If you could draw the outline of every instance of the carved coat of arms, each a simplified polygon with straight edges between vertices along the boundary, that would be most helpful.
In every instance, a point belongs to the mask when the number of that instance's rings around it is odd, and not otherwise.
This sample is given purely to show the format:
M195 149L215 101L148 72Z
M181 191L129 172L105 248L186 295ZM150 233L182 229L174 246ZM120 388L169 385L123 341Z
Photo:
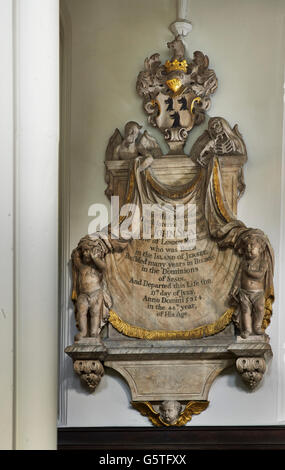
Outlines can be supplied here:
M137 77L137 92L143 99L143 105L150 123L162 131L170 147L170 153L176 154L181 152L190 131L194 126L204 121L206 112L210 106L210 97L217 88L217 79L214 71L209 68L209 58L200 51L196 51L192 60L188 62L185 57L185 49L181 38L177 38L167 45L174 55L162 65L158 54L154 54L145 60L144 69Z

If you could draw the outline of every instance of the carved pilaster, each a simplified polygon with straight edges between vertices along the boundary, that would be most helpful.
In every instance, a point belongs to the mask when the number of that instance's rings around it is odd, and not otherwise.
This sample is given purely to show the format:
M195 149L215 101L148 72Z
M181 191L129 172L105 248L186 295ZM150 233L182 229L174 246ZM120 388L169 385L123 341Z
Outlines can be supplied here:
M75 360L74 363L74 370L80 377L81 381L87 385L91 391L94 391L100 382L102 377L104 374L104 368L99 360Z

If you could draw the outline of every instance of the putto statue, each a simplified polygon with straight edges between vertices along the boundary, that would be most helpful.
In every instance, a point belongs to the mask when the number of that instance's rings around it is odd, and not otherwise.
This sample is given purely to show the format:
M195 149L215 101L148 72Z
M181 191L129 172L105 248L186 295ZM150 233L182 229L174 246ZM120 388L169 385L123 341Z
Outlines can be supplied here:
M265 295L269 287L272 283L273 271L273 253L267 237L261 230L256 229L252 229L242 237L235 247L243 258L241 262L230 294L234 302L239 308L236 314L236 323L240 331L242 338L247 339L251 334L263 335L265 329L263 323L265 312Z
M85 236L80 241L77 247L72 253L72 264L73 286L72 299L75 305L76 326L80 332L75 336L75 342L87 337L95 338L100 341L100 333L103 326L108 321L108 313L113 303L103 276L106 265L104 261L104 257L109 250L104 241L98 238L93 239L91 236Z

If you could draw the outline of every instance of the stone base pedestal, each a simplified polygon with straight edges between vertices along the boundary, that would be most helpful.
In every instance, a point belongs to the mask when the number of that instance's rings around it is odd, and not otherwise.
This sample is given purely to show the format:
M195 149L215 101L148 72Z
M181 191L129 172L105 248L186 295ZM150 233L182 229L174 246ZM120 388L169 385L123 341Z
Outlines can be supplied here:
M65 351L74 361L74 369L81 378L93 392L103 375L103 366L112 368L121 374L129 386L133 406L146 416L156 425L182 425L191 419L192 414L198 414L208 406L208 396L211 385L220 372L232 365L236 365L237 370L250 390L254 389L261 380L266 369L266 362L272 354L268 336L252 336L247 339L243 339L238 336L219 335L199 340L184 341L170 341L124 340L105 339L102 345L94 342L90 337L67 347ZM162 419L160 413L161 405L167 403L180 410L176 421L172 424Z

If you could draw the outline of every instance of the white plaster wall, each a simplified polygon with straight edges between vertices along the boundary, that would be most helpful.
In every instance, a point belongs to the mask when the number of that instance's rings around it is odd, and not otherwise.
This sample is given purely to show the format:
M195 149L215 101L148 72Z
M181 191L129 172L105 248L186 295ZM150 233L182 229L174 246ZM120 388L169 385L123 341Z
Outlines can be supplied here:
M1 108L5 113L0 113L0 150L1 160L0 187L4 195L0 199L1 238L0 249L1 271L0 294L0 355L2 359L0 363L0 375L1 379L0 394L0 449L12 449L13 435L13 330L14 326L13 311L13 52L12 15L12 1L0 0L0 47L1 65L6 74L1 74L0 96Z
M200 49L208 55L219 80L219 88L212 100L211 116L222 115L233 125L237 122L247 145L249 160L245 168L246 192L239 204L238 215L247 225L263 229L269 236L275 251L277 262L275 274L276 299L272 323L268 329L274 354L261 388L253 393L247 392L234 372L225 372L216 379L209 396L210 405L207 411L194 418L190 425L277 425L285 416L280 393L284 393L284 363L280 359L283 354L282 346L285 341L285 326L279 310L279 267L282 142L285 3L281 0L214 0L192 0L190 12L193 28L187 40L188 54ZM94 202L105 203L104 156L108 140L117 126L122 131L127 120L135 120L143 125L161 141L156 130L147 126L141 100L136 94L135 87L137 74L143 67L144 58L158 51L163 61L168 58L166 42L173 38L167 26L176 18L175 0L84 0L64 0L70 12L72 27L72 63L70 173L71 182L70 197L70 249L74 249L79 239L88 231L88 208ZM66 426L147 426L149 422L129 406L130 394L123 380L115 372L107 370L95 394L91 395L83 389L73 371L69 357L65 374L61 379L61 385L66 391L66 406ZM188 149L203 129L197 127L187 145ZM73 342L74 327L70 333L69 344ZM72 324L73 312L70 308L68 314Z

